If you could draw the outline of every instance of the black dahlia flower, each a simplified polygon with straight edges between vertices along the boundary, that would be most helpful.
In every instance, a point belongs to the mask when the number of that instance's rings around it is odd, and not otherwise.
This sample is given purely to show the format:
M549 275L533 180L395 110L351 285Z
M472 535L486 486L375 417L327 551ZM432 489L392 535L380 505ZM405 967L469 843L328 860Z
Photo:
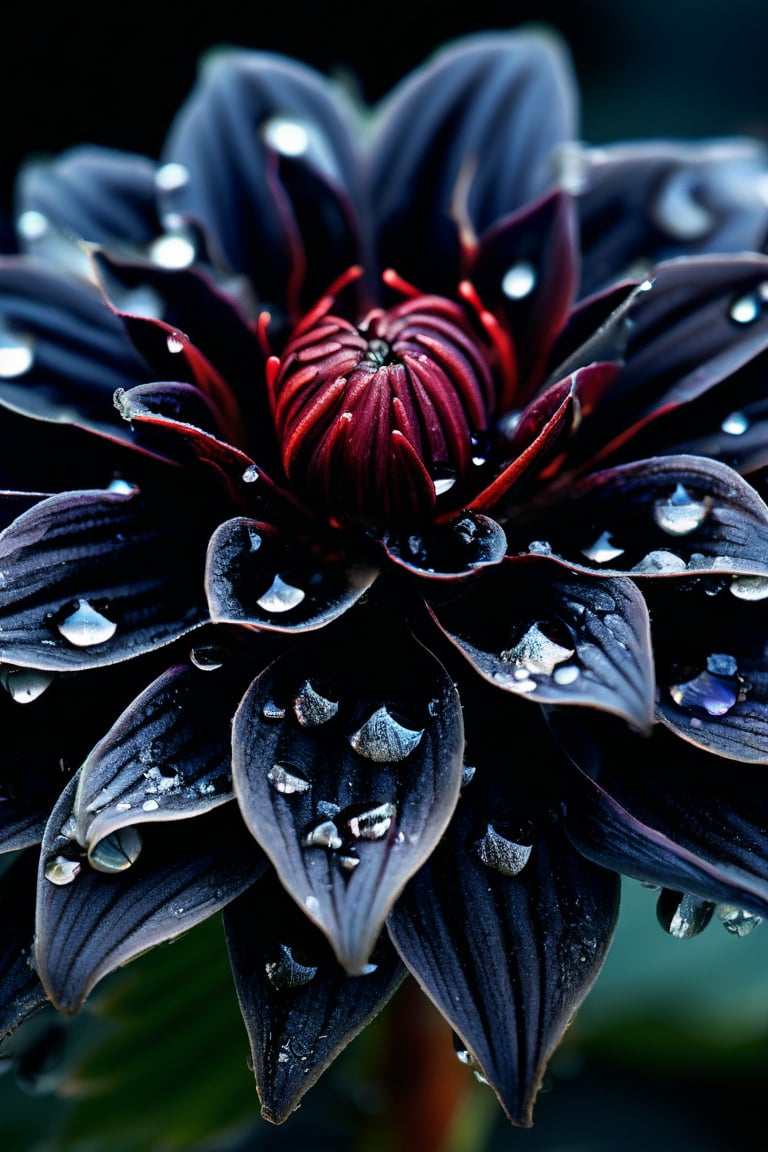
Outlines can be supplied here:
M577 142L568 59L546 35L521 33L474 36L446 47L374 109L363 110L321 75L286 59L246 50L213 54L172 127L160 161L89 147L27 165L17 183L18 250L0 261L0 673L4 735L0 843L12 862L2 875L1 1025L6 1033L46 1002L75 1014L104 974L221 910L264 1116L278 1123L406 978L414 980L451 1026L461 1058L490 1083L511 1121L527 1126L545 1064L602 966L617 918L621 874L658 886L658 917L673 935L691 936L713 918L742 935L768 910L768 506L768 256L768 161L749 139L589 148Z

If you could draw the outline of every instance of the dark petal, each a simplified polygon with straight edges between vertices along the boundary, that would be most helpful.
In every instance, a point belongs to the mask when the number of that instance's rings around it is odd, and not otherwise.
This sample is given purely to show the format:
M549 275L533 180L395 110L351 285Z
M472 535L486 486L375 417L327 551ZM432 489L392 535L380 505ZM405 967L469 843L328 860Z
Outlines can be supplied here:
M768 579L745 577L727 578L708 577L698 580L653 585L648 598L653 627L658 686L657 718L685 740L730 759L768 764L768 664L764 639L768 625Z
M768 577L768 507L749 484L727 466L702 457L684 455L652 458L597 472L580 481L570 481L564 494L568 511L564 516L562 502L549 512L538 510L532 524L515 526L509 551L541 550L541 541L523 545L534 529L554 555L576 570L629 575L636 577L675 577L720 572Z
M222 908L265 872L265 860L243 826L235 804L227 804L193 821L175 821L144 829L141 851L133 864L119 872L96 871L89 866L77 842L68 835L77 782L74 777L53 812L43 842L38 878L35 956L40 977L52 1002L61 1010L72 1015L80 1009L93 987L107 974L156 944L172 939Z
M578 427L584 415L589 415L616 378L621 366L611 362L595 362L548 386L535 397L521 413L516 414L509 432L504 429L505 417L501 418L499 430L506 440L504 454L509 461L469 504L471 508L492 509L515 488L534 475L556 471L568 439Z
M499 798L486 794L481 768L461 798L449 831L433 855L406 888L388 919L389 934L405 963L461 1040L463 1061L474 1065L493 1088L511 1122L530 1127L534 1101L548 1060L601 968L613 931L618 911L619 877L586 861L573 851L557 825L545 819L534 835L525 837L531 853L517 874L499 870L500 859L487 852L487 844L511 842L497 834L493 823L500 814ZM522 786L512 806L518 822L530 814Z
M56 261L57 252L51 250L55 240L62 246L68 235L88 242L126 248L141 248L161 231L155 201L155 164L145 157L94 146L71 148L51 161L31 161L22 168L15 188L15 208L22 249L32 255ZM40 214L29 218L25 213Z
M212 535L208 551L207 586L211 618L216 623L237 624L279 632L304 632L322 627L351 608L372 585L378 573L376 568L350 559L337 547L329 546L323 550L299 544L265 523L238 516L222 524Z
M134 349L119 318L112 314L95 287L28 262L8 259L0 260L0 304L3 359L0 363L0 405L45 420L76 425L115 439L128 440L129 435L114 411L112 396L118 387L128 388L147 379L147 368Z
M540 195L552 181L551 152L555 146L572 135L572 84L568 62L557 41L541 34L480 33L445 47L420 69L404 80L380 106L369 176L381 260L425 290L452 290L462 274L462 246L472 247L486 229Z
M281 881L306 914L326 933L341 963L352 976L364 972L388 911L405 883L430 854L450 819L461 783L463 742L461 707L453 683L436 660L393 624L370 626L360 619L350 629L312 643L307 641L256 678L235 716L233 768L235 791L249 827L274 864Z
M572 199L557 189L484 233L469 275L485 307L501 320L512 336L521 381L538 385L556 336L564 325L574 298L578 273L575 228L575 210ZM530 386L522 398L530 395Z
M4 575L0 588L0 660L43 669L58 670L94 667L129 658L169 642L200 625L208 618L201 597L205 534L182 509L157 508L145 503L140 492L125 493L104 490L64 494L46 499L20 517L0 535L0 560Z
M35 884L37 868L37 851L28 851L19 855L0 875L0 919L3 929L0 939L0 1041L7 1036L26 1019L45 1005L48 999L31 962L34 927Z
M120 829L150 822L184 819L196 816L231 799L231 720L248 681L241 669L213 668L208 673L192 665L170 667L129 706L87 757L81 769L73 812L78 842L88 850L90 862L98 868L98 845Z
M609 281L667 259L684 255L762 251L766 235L766 209L763 188L768 161L762 144L745 138L689 144L681 142L644 142L588 149L569 157L577 172L582 254L582 295L591 294Z
M596 580L569 574L551 560L531 558L527 560L509 560L484 574L452 602L432 605L431 611L442 630L482 677L497 687L539 703L584 705L615 713L640 728L649 728L654 716L654 683L648 615L644 600L632 582L625 579Z
M307 920L283 890L270 873L225 909L224 918L229 952L239 1001L249 1038L253 1065L264 1119L282 1124L335 1058L383 1007L405 976L405 969L386 936L382 937L373 953L372 971L362 976L349 976L339 964L324 937Z
M645 427L714 389L768 348L768 312L760 295L761 285L768 281L768 258L749 254L731 257L694 257L666 262L653 269L652 279L635 289L599 332L553 373L555 378L597 359L622 359L626 365L600 407L600 420L584 421L573 442L572 460L601 459L620 450ZM663 425L655 430L656 442L647 455L664 449Z
M196 88L175 121L164 152L164 161L184 165L189 178L169 193L164 208L202 222L231 268L250 277L259 298L306 308L360 255L356 233L355 177L349 127L327 81L320 74L290 60L267 54L231 51L209 61Z
M506 536L500 525L488 517L467 512L443 523L432 526L423 533L389 532L385 534L382 543L390 560L417 575L433 580L454 580L458 577L470 575L482 568L500 563L506 553Z
M550 716L551 729L575 767L563 781L562 825L577 849L589 859L630 876L706 900L727 903L765 915L768 908L768 812L764 766L727 761L679 740L664 728L656 728L652 739L644 738L604 717L582 716L556 709Z

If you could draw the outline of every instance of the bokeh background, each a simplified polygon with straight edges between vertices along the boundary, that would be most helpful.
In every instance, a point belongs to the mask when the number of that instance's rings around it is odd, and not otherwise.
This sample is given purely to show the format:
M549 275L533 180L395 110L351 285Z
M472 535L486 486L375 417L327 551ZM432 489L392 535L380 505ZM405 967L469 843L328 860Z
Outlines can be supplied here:
M372 101L443 41L468 32L536 23L553 27L569 46L582 94L582 138L595 144L621 138L756 135L768 141L768 5L762 0L541 0L531 3L436 0L207 1L204 5L112 2L42 6L14 0L2 8L0 212L12 212L14 174L25 155L52 153L84 140L157 156L172 113L193 85L198 58L210 47L228 44L287 52L339 77L353 77L361 94ZM139 960L103 983L83 1017L71 1024L45 1012L0 1050L0 1146L4 1152L406 1152L419 1146L386 1119L393 1107L392 1060L413 1071L414 1082L396 1084L405 1115L409 1092L426 1091L411 1053L397 1050L398 1033L383 1019L352 1044L287 1125L277 1130L260 1121L244 1036L230 984L222 935L214 922ZM739 940L715 924L693 941L672 940L655 923L655 894L627 881L620 930L603 974L552 1064L531 1132L512 1131L501 1118L490 1091L471 1080L470 1072L442 1152L645 1152L653 1144L688 1152L758 1152L766 1147L762 1106L768 1086L768 924Z

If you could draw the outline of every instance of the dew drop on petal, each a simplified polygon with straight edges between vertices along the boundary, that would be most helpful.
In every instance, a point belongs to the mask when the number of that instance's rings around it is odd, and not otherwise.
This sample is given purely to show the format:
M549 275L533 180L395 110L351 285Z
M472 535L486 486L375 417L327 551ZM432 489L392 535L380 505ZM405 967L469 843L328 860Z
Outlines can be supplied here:
M178 162L169 162L160 166L155 173L155 184L159 191L166 192L175 191L183 187L189 182L190 174L186 166Z
M177 354L183 351L184 347L184 341L180 334L171 331L166 338L166 344L168 352L172 354Z
M0 379L13 379L23 375L32 367L34 360L34 342L31 336L13 333L0 327Z
M503 294L510 300L520 300L528 297L535 287L537 282L536 270L530 262L520 261L511 266L503 276L501 286Z
M221 649L213 645L203 645L191 649L190 654L190 661L194 666L203 671L212 671L220 669L223 665L223 655Z
M296 697L293 704L294 712L299 723L305 727L315 727L326 723L338 713L339 707L338 702L325 697L316 690L308 679L303 684Z
M749 420L743 412L734 411L727 416L721 423L721 429L724 433L735 436L743 435L749 429Z
M343 843L336 825L332 820L324 819L313 826L302 838L302 846L307 847L320 847L332 850L340 849Z
M310 787L310 782L292 767L276 762L267 774L267 779L277 792L287 795L306 792Z
M125 871L135 862L141 852L142 840L139 832L135 827L129 826L117 830L100 841L90 850L89 857L90 863L96 870L107 873L115 873Z
M729 712L738 701L741 689L736 660L727 654L713 654L708 657L705 669L692 679L670 686L669 690L672 698L678 706L689 709L694 708L702 709L712 716L721 716Z
M757 296L753 294L747 294L734 302L731 306L729 314L732 320L738 324L745 325L754 322L760 314L761 309L761 305Z
M341 867L350 872L356 868L359 865L360 861L359 857L347 854L338 857L338 861Z
M318 970L316 966L301 964L294 956L293 952L288 945L280 944L278 959L266 962L265 971L270 982L278 991L282 991L307 985L316 975Z
M142 807L143 811L150 812L158 810L159 804L157 800L149 799L143 802Z
M728 904L719 904L716 909L716 914L723 926L729 933L741 937L747 936L762 920L761 916L750 911Z
M286 709L272 700L267 700L262 707L262 715L265 719L275 721L284 719L286 715Z
M120 477L114 477L107 486L107 491L123 495L132 495L138 492L138 486L135 484Z
M80 861L69 859L61 855L53 856L46 864L44 871L46 879L58 886L62 886L72 883L81 872L81 865Z
M349 737L349 743L358 754L376 763L394 763L404 760L417 747L424 733L424 729L412 729L401 724L382 704L360 728Z
M14 701L21 704L30 703L38 699L50 685L54 678L52 673L36 669L19 667L10 664L0 666L0 683L6 690Z
M755 575L733 576L729 589L732 595L739 599L747 601L759 601L768 597L768 579L764 577Z
M280 576L276 575L267 591L261 596L257 598L256 602L265 612L278 613L290 611L300 605L305 598L306 593L301 589L283 580Z
M522 871L529 859L532 849L530 845L523 845L505 838L496 831L492 824L488 824L485 835L475 843L475 850L482 863L508 876L516 876Z
M580 676L580 668L572 663L555 668L553 674L553 678L556 683L561 686L566 686L575 682Z
M631 572L635 574L662 575L678 574L686 570L686 562L679 556L667 550L661 549L651 551L632 567Z
M522 637L513 647L500 652L500 658L504 663L515 664L526 676L530 673L545 675L552 675L554 668L574 655L574 649L564 647L553 640L542 631L540 625L536 622L530 626Z
M284 117L275 116L269 119L262 125L262 135L267 144L280 154L290 157L297 157L305 153L309 145L309 135L305 126L298 122Z
M21 213L16 222L17 231L22 239L29 242L39 240L45 235L49 227L49 220L43 213L37 210L29 209Z
M386 802L358 813L347 820L347 825L352 835L359 839L368 840L378 840L386 835L391 825L396 812L396 806L392 803Z
M193 264L197 255L195 246L189 236L176 233L167 233L156 238L149 247L149 255L152 262L166 269L182 270Z
M654 502L653 517L657 525L664 531L673 536L685 536L697 530L707 517L711 503L706 500L694 500L683 485L678 483L674 491L668 498Z
M613 541L611 534L607 531L604 531L591 546L581 549L583 555L588 559L598 564L606 564L624 554L625 550L616 546Z
M711 921L715 908L715 904L691 895L664 889L660 893L657 903L657 918L662 927L672 936L678 939L689 939L701 933Z
M454 470L447 469L436 470L432 477L435 494L438 497L447 493L455 486L457 478Z
M117 625L97 610L85 599L80 599L76 609L67 615L57 626L59 633L74 646L83 647L102 644L108 641L115 634Z

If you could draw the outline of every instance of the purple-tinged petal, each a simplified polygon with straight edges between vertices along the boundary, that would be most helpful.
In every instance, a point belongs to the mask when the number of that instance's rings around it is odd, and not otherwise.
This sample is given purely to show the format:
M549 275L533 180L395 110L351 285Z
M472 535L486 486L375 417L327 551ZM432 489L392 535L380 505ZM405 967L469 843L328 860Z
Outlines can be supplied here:
M190 573L203 571L205 541L204 524L192 524L192 509L157 507L144 500L139 490L127 494L107 490L71 493L50 497L22 515L0 534L0 562L4 574L0 585L0 660L47 670L83 669L113 663L164 645L206 622L207 614Z
M156 164L145 157L93 146L71 148L51 161L31 161L22 168L15 189L15 209L21 249L38 258L56 260L55 240L62 244L68 236L73 248L76 240L136 249L146 246L160 231L156 202Z
M325 548L303 546L267 524L243 517L237 517L222 524L212 535L209 546L206 579L211 618L216 623L245 625L255 629L280 632L303 632L320 628L350 609L372 585L378 574L376 567L349 559L341 549L330 544Z
M768 162L764 146L755 140L733 138L688 144L680 141L651 141L580 150L571 148L563 157L575 180L580 217L583 260L581 293L588 296L616 277L643 269L645 273L655 263L682 255L761 251L766 237L766 207L763 189Z
M22 1023L46 1004L47 998L41 983L31 963L34 928L34 896L37 865L37 852L26 851L0 874L0 918L3 928L0 946L0 1040L4 1039Z
M416 575L432 580L452 580L472 574L487 566L500 563L506 553L506 536L500 525L488 517L468 512L431 527L421 533L388 531L381 542L390 560Z
M525 399L530 393L530 384L538 386L556 337L565 323L574 298L578 273L573 200L561 191L555 190L510 218L502 220L483 235L469 275L483 303L503 324L512 336Z
M128 439L128 434L114 412L111 396L118 387L128 388L147 379L147 367L133 347L120 320L110 312L96 288L32 263L10 258L0 261L0 298L2 353L0 364L0 405L43 420L83 427L113 439Z
M234 718L233 769L235 790L247 824L276 867L280 880L306 914L326 933L340 961L351 975L363 974L389 909L406 882L432 851L451 817L461 783L463 742L461 710L455 688L443 668L416 642L379 625L366 627L364 618L351 628L355 642L342 632L316 643L306 641L255 679Z
M540 551L545 541L548 553L578 571L638 577L687 577L714 572L768 577L768 507L752 487L728 466L703 457L681 455L647 459L601 471L567 485L567 517L560 502L556 511L537 510L536 521L510 529L510 552ZM531 543L530 536L534 530L540 539Z
M253 1067L264 1119L281 1124L345 1046L370 1022L405 978L405 969L385 935L380 939L372 955L371 971L361 976L349 976L339 964L324 937L305 918L270 873L225 909L224 920L231 963L240 1006L250 1042Z
M511 1122L527 1127L546 1064L603 964L618 914L619 877L583 859L571 848L559 828L542 814L523 787L506 797L488 796L482 764L461 798L449 831L430 859L408 885L388 919L389 933L403 960L460 1039L459 1058L473 1066L490 1083ZM519 835L520 828L538 810L537 830Z
M298 313L315 301L338 275L359 259L355 175L349 126L329 84L320 74L290 60L262 53L229 51L212 58L174 124L164 151L164 162L182 166L187 176L166 194L164 209L201 222L233 270L249 276L259 298L288 304Z
M433 616L444 633L483 678L505 691L541 703L582 705L615 713L643 730L652 725L654 710L654 683L648 614L643 598L631 581L622 578L596 580L568 573L547 559L531 557L525 560L509 560L485 573L454 600L430 606Z
M52 813L43 842L39 867L35 949L36 966L49 997L60 1010L72 1015L80 1009L92 989L105 975L157 944L172 939L218 911L262 875L266 867L265 859L242 824L235 804L227 804L193 821L177 821L144 829L142 838L135 831L130 851L118 872L92 870L71 833L71 816L78 779L74 777Z
M725 771L721 759L678 739L665 729L657 727L649 740L604 717L584 717L555 708L549 718L553 733L574 767L562 779L562 824L578 851L595 862L641 880L718 903L727 903L765 915L768 908L768 815L763 765L729 762Z
M368 179L377 226L379 259L426 290L451 291L464 273L462 257L473 249L484 231L541 194L552 181L550 161L553 148L572 136L572 84L567 58L553 37L536 34L482 33L447 46L395 88L379 108Z
M231 720L250 678L240 669L214 668L208 673L192 665L173 666L141 693L88 755L81 769L73 810L76 840L87 849L90 862L98 868L99 845L120 829L150 822L174 820L197 816L232 798L231 750Z

